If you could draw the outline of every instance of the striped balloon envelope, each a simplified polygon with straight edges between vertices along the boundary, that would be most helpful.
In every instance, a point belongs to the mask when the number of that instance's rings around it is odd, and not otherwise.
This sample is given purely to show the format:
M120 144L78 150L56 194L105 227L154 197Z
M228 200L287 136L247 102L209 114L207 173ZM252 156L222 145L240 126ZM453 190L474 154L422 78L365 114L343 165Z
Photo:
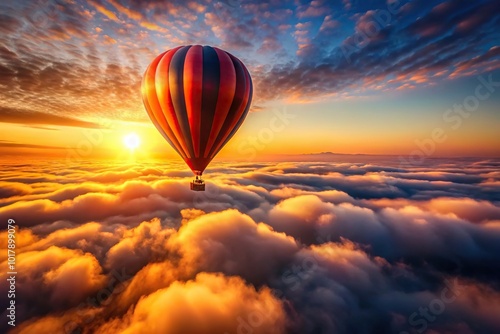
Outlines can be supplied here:
M183 159L195 174L197 179L191 185L192 190L204 190L204 184L200 177L208 164L231 138L242 124L249 110L253 92L252 80L247 69L239 59L227 52L215 47L195 45L177 47L160 54L154 59L145 72L142 83L142 95L144 104L150 118L158 130Z

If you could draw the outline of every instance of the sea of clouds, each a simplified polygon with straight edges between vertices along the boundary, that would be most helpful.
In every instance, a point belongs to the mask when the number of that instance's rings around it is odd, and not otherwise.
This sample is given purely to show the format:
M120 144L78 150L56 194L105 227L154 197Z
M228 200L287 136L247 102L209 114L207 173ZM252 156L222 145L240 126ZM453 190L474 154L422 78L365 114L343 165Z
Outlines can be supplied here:
M68 165L65 161L12 162L5 164L0 172L0 221L15 220L18 227L16 238L17 245L16 328L8 327L4 311L0 331L16 333L163 333L171 334L349 333L500 333L500 159L430 159L412 167L388 158L369 162L342 162L214 163L206 173L207 191L203 193L188 190L193 174L178 162L80 162ZM1 249L7 249L7 232L3 230L0 237ZM6 273L2 272L0 280L1 291L7 291ZM7 253L1 252L2 268L6 267ZM8 297L3 293L0 297L4 304Z

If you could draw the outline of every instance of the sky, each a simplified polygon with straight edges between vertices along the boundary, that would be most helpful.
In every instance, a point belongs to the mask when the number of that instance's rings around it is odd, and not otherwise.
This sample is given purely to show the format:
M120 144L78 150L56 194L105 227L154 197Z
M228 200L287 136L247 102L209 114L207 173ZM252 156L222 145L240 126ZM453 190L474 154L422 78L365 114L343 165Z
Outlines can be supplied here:
M266 158L282 155L330 152L349 154L385 154L409 156L418 151L435 156L473 156L496 157L500 156L500 140L498 135L500 94L499 3L495 1L401 1L391 0L285 1L203 0L197 1L44 0L7 2L1 4L0 35L0 149L3 156L73 156L76 149L82 157L122 157L118 152L126 151L122 137L135 132L142 142L139 150L143 155L176 158L176 154L156 131L145 112L140 95L140 82L147 65L160 53L179 45L197 44L217 46L239 57L248 68L255 86L251 111L238 133L218 157L236 160L249 155Z

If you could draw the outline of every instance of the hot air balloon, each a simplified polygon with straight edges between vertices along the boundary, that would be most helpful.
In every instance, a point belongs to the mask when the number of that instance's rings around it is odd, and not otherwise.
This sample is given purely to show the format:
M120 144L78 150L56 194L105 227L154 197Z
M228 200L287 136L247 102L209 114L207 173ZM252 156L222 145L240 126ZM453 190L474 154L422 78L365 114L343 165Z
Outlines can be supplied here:
M196 45L176 47L157 56L146 70L142 82L142 92L143 102L150 118L158 130L172 147L184 160L197 177L191 183L191 190L205 191L205 184L201 177L208 164L231 138L242 124L250 107L253 91L252 81L249 72L239 59L227 52L215 47Z

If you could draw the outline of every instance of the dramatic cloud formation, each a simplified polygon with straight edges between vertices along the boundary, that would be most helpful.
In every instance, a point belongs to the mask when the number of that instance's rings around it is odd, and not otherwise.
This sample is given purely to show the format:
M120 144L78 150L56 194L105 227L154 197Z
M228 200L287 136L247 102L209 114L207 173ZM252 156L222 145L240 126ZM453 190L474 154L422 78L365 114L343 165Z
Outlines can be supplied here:
M9 110L20 109L33 114L29 118L35 123L43 123L51 113L63 117L69 112L76 117L88 117L91 109L93 115L130 120L145 120L145 113L135 113L142 109L139 86L142 73L155 55L176 45L193 43L215 45L230 50L247 64L254 78L256 104L279 98L312 99L333 94L340 96L366 94L370 91L405 89L442 83L453 79L497 71L499 67L498 28L500 6L497 1L384 1L269 1L259 2L242 0L220 1L138 1L123 0L94 1L46 1L3 3L0 30L1 109L0 120L8 118Z
M500 331L498 277L500 270L500 180L498 160L436 159L417 166L403 165L393 159L386 158L368 163L323 162L238 164L218 163L211 168L205 193L190 192L188 185L190 174L175 163L160 169L155 161L127 165L103 163L65 165L53 172L51 165L10 163L1 171L0 220L15 219L17 224L17 325L11 333L373 333L410 333L427 331L437 333L494 333ZM6 273L2 273L0 286L7 289ZM3 230L0 241L6 249L6 234ZM4 253L0 261L5 265L7 259Z

